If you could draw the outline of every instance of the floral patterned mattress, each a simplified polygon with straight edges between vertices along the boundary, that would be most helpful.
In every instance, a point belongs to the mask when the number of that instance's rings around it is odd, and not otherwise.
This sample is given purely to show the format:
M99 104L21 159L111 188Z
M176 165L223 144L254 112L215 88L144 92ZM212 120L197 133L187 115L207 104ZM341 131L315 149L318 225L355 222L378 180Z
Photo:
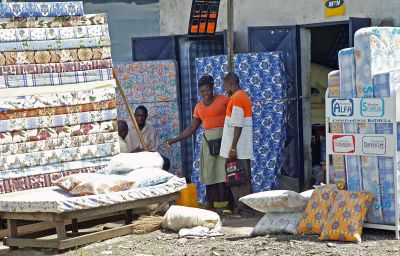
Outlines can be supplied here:
M156 186L141 188L137 188L130 190L105 194L76 197L55 186L51 187L29 190L0 195L0 212L38 212L61 213L77 210L88 209L120 203L129 202L143 199L152 198L174 193L186 188L186 182L184 178L174 177L167 182Z

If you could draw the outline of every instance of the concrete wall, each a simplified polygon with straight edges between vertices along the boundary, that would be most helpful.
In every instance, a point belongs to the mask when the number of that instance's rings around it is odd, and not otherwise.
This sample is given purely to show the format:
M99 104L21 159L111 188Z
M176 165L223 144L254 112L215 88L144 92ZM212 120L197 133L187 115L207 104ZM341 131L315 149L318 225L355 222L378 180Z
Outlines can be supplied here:
M351 17L371 18L373 25L400 26L400 0L345 0L345 16L325 17L324 6L324 0L233 0L234 6L235 53L248 52L248 27L266 26L302 25L307 24L347 20ZM310 85L311 36L309 30L302 28L300 33L301 59L301 67L303 102L303 124L305 183L306 187L311 174L311 113L310 92L309 83ZM192 0L160 0L160 35L187 34L191 4ZM221 2L219 17L217 27L217 31L221 31L226 29L226 1Z
M247 27L252 26L298 25L331 21L346 20L350 17L371 17L373 25L379 25L382 21L393 19L395 25L400 27L400 0L345 0L345 16L325 18L324 7L324 0L233 0L234 4L234 19L235 41L236 52L247 52ZM183 34L187 34L191 4L192 0L160 0L160 32L162 35ZM222 1L219 18L217 26L217 32L226 29L226 1Z
M131 38L134 37L157 36L160 34L159 11L159 4L157 0L121 0L116 1L94 0L84 1L84 9L86 14L95 13L107 13L110 34L112 46L112 56L114 62L124 62L132 60L132 53Z
M302 108L303 130L303 146L304 168L304 186L307 187L311 178L312 172L312 158L311 141L312 135L311 112L311 92L310 87L306 86L302 86ZM300 31L300 50L302 54L301 57L301 80L302 85L309 85L310 79L311 51L311 33L309 29L302 28Z

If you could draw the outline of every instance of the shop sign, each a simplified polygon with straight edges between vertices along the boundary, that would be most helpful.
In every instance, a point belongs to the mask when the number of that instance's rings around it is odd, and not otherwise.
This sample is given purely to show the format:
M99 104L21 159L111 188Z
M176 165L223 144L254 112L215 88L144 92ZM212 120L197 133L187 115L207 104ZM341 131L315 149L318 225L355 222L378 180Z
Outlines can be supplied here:
M353 105L354 107L353 100L351 99L335 99L333 100L332 101L332 115L335 116L339 116L348 117L353 115Z
M355 139L353 135L334 135L332 138L333 153L354 153L355 151Z
M386 153L386 138L382 136L364 136L362 139L362 150L364 154L369 155L385 155Z
M345 7L344 0L324 0L325 6L324 5L325 12L325 16L327 17L344 15L345 13Z
M366 135L362 134L348 134L328 133L326 139L326 149L328 155L336 154L343 155L357 155L380 156L385 156L392 157L397 154L396 147L396 143L397 135L393 134Z
M380 117L384 116L384 100L382 99L362 99L360 108L361 110L361 116L366 117Z
M395 101L395 97L387 97L383 98L327 98L326 105L326 122L356 123L391 123L394 121L393 116ZM400 108L395 111L400 121ZM396 105L400 106L400 104Z

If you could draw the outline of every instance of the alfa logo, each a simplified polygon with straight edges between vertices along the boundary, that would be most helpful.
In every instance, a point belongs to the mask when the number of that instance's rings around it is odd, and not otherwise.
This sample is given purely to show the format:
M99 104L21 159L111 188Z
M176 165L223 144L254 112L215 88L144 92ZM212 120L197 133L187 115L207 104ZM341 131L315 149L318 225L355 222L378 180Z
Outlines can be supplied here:
M332 138L332 149L334 153L354 153L355 151L355 137L352 135L334 135Z
M335 116L341 116L348 117L353 115L354 111L354 104L352 99L335 99L333 100L332 101L332 107L331 105L332 111L332 115Z
M341 6L344 4L344 0L330 0L326 1L325 5L327 8L331 8L331 9L340 7Z

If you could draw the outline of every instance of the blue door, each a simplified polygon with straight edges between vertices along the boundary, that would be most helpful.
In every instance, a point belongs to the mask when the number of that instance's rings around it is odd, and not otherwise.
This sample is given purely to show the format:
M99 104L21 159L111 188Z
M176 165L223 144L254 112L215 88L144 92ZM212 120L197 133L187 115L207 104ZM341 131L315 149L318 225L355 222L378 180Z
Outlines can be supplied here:
M175 41L175 36L159 36L155 37L139 37L131 39L132 43L132 61L140 61L161 60L169 60L173 59L174 60L178 57L176 56Z
M249 48L250 52L259 52L282 51L285 57L285 67L288 74L288 92L287 90L288 104L287 137L284 159L281 174L287 176L299 179L300 187L303 188L304 178L303 142L302 101L301 99L302 91L300 71L299 26L281 26L277 27L248 27Z
M350 17L349 20L349 43L350 47L353 47L354 45L354 36L355 32L361 28L368 27L372 26L371 25L371 19L369 18L362 18Z

